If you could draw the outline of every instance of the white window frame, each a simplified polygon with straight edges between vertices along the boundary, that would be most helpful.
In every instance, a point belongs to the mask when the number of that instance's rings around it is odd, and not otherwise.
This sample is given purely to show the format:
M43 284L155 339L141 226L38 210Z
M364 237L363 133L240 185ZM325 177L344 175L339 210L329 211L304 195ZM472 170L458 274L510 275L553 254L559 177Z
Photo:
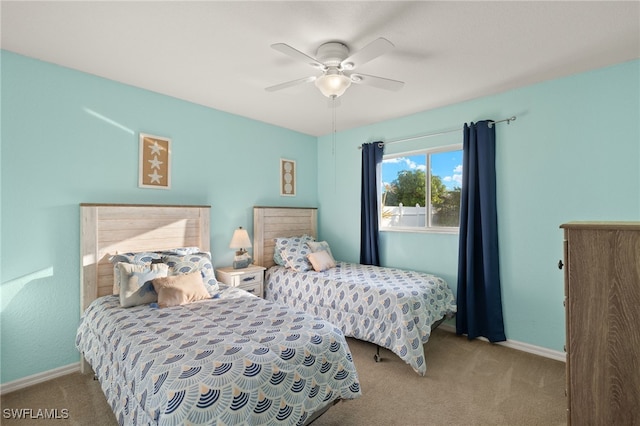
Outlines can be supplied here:
M455 234L459 234L459 227L454 227L432 226L432 218L430 213L431 209L431 155L451 151L463 151L463 143L454 144L422 149L418 150L404 151L383 155L383 161L387 159L425 154L426 161L425 182L426 196L425 205L426 211L424 227L398 226L387 227L382 225L382 218L383 210L381 207L378 216L379 230L386 232L434 233ZM382 189L382 172L378 177L378 183Z

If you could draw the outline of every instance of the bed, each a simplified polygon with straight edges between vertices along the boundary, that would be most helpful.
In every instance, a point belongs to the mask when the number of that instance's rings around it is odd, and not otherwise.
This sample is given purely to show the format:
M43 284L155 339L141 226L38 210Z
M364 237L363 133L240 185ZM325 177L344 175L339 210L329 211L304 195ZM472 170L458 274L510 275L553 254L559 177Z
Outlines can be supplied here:
M445 319L454 315L456 310L454 295L443 278L426 273L336 261L332 257L328 243L315 241L317 237L317 208L254 207L254 263L267 268L265 279L265 298L322 317L338 326L346 336L367 341L388 349L400 357L420 375L426 375L426 365L423 346L429 339L431 331ZM379 350L374 357L376 361L380 361ZM321 251L328 251L330 256L325 255Z
M341 331L329 322L283 305L267 301L242 290L216 283L210 262L198 263L210 256L209 206L180 206L81 204L81 300L82 314L75 343L83 359L82 372L93 371L119 424L179 425L186 424L269 424L300 425L310 423L338 401L357 398L361 393L357 373L346 341ZM157 288L157 302L123 304L124 286L144 282ZM184 293L183 282L188 280L207 290L200 300L171 304L165 296L177 289ZM133 268L143 268L147 273L168 274L151 279L149 275L120 274ZM116 295L114 276L122 278ZM157 255L151 263L146 262L147 256ZM149 292L142 292L135 297L147 297ZM166 259L183 259L173 264Z

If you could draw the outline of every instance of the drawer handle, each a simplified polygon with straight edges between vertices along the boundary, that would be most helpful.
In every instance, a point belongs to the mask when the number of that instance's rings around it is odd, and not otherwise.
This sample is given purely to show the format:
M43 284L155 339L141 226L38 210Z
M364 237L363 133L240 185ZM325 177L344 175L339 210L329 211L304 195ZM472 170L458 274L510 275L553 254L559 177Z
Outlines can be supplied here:
M247 292L251 293L255 293L256 289L254 288L246 290Z
M241 280L244 282L248 282L253 281L257 278L254 276L249 276L251 277L246 277Z

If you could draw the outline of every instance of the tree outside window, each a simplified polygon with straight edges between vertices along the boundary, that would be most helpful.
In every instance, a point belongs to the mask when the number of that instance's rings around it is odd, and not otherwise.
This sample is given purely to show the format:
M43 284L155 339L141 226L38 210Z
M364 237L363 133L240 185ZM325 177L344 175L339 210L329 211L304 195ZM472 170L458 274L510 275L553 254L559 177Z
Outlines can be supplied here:
M431 230L455 232L459 225L462 166L462 147L458 145L442 149L388 155L383 158L382 171L382 190L381 229L406 230Z

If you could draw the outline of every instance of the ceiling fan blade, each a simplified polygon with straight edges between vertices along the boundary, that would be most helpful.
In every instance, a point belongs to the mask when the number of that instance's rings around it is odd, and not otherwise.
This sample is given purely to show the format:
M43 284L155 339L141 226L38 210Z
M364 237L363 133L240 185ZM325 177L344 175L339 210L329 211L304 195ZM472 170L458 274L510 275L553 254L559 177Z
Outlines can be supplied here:
M315 59L296 49L284 43L277 43L271 45L272 48L293 58L299 61L304 62L313 67L324 70L326 68L325 65L319 62Z
M384 38L380 37L354 53L350 56L341 62L341 67L347 70L354 69L374 59L391 50L395 47L390 41Z
M396 80L386 78L363 74L357 73L359 74L351 74L350 77L352 82L356 84L361 84L376 87L382 89L395 91L399 90L404 86L404 82Z
M318 78L315 76L311 76L303 78L302 78L279 84L265 88L265 90L270 92L279 90L283 89L297 85L315 81Z

